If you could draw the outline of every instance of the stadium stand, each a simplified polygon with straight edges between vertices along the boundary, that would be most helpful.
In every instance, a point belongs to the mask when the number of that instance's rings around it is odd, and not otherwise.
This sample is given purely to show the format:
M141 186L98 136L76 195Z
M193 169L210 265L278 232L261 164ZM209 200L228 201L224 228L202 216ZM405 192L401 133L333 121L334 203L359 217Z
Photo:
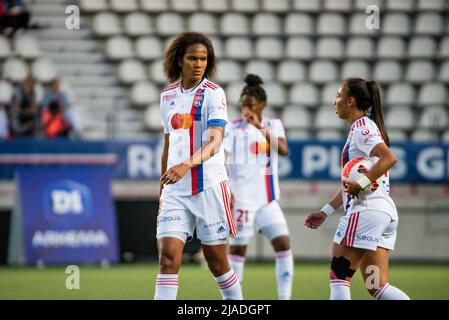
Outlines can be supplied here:
M65 30L65 18L58 11L64 12L65 0L28 1L34 21L47 27L40 30L21 31L12 41L0 35L0 59L5 79L9 85L18 84L31 72L43 86L57 74L73 93L74 104L81 110L93 110L84 116L91 125L86 127L86 138L105 138L111 136L110 127L127 128L124 132L115 132L115 137L146 137L162 133L156 121L147 119L158 115L153 109L159 98L159 91L167 85L162 73L163 52L173 36L186 30L202 31L211 36L219 59L219 73L214 80L225 88L231 109L236 110L244 72L259 73L265 79L272 114L286 119L293 117L302 120L286 122L287 131L299 136L320 138L342 136L347 127L324 122L327 113L332 112L332 102L339 82L350 75L378 80L382 86L387 122L391 127L393 140L447 140L447 120L449 109L447 99L449 71L448 1L400 0L325 0L321 1L299 0L253 0L249 1L229 0L88 0L78 0L83 20L81 30ZM382 10L380 31L365 28L365 7L375 4ZM325 128L339 131L337 135L320 132ZM108 125L112 118L119 125ZM299 130L309 129L310 136Z

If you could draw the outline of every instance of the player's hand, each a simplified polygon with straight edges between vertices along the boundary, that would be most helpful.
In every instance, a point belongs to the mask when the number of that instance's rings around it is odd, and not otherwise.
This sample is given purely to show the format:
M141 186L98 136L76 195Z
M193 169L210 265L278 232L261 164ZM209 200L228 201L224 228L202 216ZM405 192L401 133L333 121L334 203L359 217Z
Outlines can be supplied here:
M315 212L310 214L306 219L305 224L308 228L315 229L316 229L326 220L327 216L326 214L320 211L321 212Z
M188 164L182 163L172 167L164 173L160 179L162 184L173 184L179 181L186 173L189 169L189 168Z
M342 181L343 185L343 190L348 193L353 197L358 197L358 195L362 189L361 187L356 181L345 178L344 177Z
M230 198L231 204L230 204L231 206L231 210L232 212L235 202L235 198L232 192L231 193L231 198L230 196L231 200Z
M248 123L249 123L255 126L256 128L261 129L263 128L259 119L254 111L247 107L244 107L242 110L242 114Z

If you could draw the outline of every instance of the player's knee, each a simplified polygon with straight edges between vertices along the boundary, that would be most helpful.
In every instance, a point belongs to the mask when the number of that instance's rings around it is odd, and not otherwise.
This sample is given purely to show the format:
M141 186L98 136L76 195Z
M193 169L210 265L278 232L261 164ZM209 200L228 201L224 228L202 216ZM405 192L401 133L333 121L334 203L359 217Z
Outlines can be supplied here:
M230 254L245 257L246 253L246 246L237 245L233 245L231 246L230 247Z
M346 280L346 278L352 278L352 277L356 271L350 268L351 262L347 259L344 257L334 257L336 256L332 257L332 258L330 270L330 279L333 280L339 279L340 280Z
M277 252L282 251L286 251L290 249L290 244L289 237L287 236L279 236L272 240L272 244L275 251Z
M164 273L178 273L179 270L181 265L181 257L177 257L176 255L165 252L160 253L159 263L159 267L161 272Z

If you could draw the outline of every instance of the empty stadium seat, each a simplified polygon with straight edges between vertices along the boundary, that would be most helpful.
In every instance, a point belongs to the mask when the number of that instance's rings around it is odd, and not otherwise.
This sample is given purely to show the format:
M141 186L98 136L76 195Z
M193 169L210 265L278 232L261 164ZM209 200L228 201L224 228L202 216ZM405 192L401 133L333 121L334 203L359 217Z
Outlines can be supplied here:
M418 128L431 129L437 129L439 130L448 128L449 123L447 107L446 109L444 105L436 105L432 106L427 106L423 110L420 118L418 124Z
M320 131L321 130L337 129L341 129L345 126L345 122L337 117L336 113L334 108L329 106L325 106L318 108L318 109L316 113L315 124L315 128Z
M127 37L123 36L115 36L109 38L106 42L105 51L106 49L106 55L109 59L114 61L126 59L133 57L134 54L131 40Z
M414 0L386 0L385 8L388 10L394 11L409 12L414 10Z
M343 141L343 140L345 137L342 132L341 130L331 129L320 129L316 134L316 138L321 141ZM338 119L333 120L336 121L338 121Z
M447 91L446 87L443 83L439 82L434 82L432 83L427 83L422 86L419 92L418 99L418 104L422 106L430 105L435 104L447 104Z
M449 143L449 129L447 130L446 130L442 133L441 137L441 141L445 143Z
M278 82L274 82L270 81L272 82L265 82L263 85L267 95L267 101L269 106L276 107L282 107L286 104L287 100L287 97L284 86Z
M386 96L386 103L390 105L399 105L403 104L407 105L411 105L415 103L416 96L415 91L412 85L407 82L399 82L397 83L392 83L389 87Z
M138 38L135 42L135 47L136 57L143 60L152 60L157 59L162 57L164 51L162 43L159 37L155 36L146 36Z
M124 28L127 34L131 36L141 36L150 34L154 32L152 22L147 14L139 12L129 13L124 19L123 22Z
M401 13L387 13L382 21L382 27L381 29L384 34L394 35L405 36L409 34L411 29L411 25L410 20L407 14Z
M108 1L106 0L80 0L79 3L82 12L91 13L102 11L104 11L108 9Z
M292 6L294 10L302 12L312 12L314 13L321 12L322 8L321 1L319 0L315 1L305 0L293 0Z
M212 43L214 51L215 56L219 58L218 59L222 58L224 56L224 52L223 43L220 37L215 36L211 36L209 37Z
M331 82L326 84L325 84L321 92L321 104L324 105L333 105L337 93L341 85L341 82Z
M449 83L449 61L444 61L440 68L439 74L438 77L439 80L444 82Z
M175 35L181 33L185 31L184 19L181 15L173 12L162 13L157 16L156 21L156 29L160 35L165 36Z
M301 106L288 106L283 109L281 116L281 120L284 126L288 130L303 129L307 129L311 128L312 122L311 116L308 110Z
M374 42L369 38L363 37L359 37L355 36L348 39L346 50L346 56L349 58L357 58L368 59L372 58L374 50Z
M442 16L438 13L419 13L416 19L415 26L415 33L425 35L431 35L435 36L441 34L444 29L443 21Z
M365 13L355 13L351 15L349 27L349 32L351 35L355 35L372 36L377 35L379 30L377 29L370 29L366 27L366 19L367 17Z
M250 23L247 17L240 13L227 13L222 16L220 23L220 28L221 32L224 36L245 35L249 34L250 30Z
M110 6L112 10L118 12L123 13L135 11L138 9L138 5L137 0L110 0Z
M287 135L289 139L303 140L310 139L311 135L310 130L298 129L292 129L287 132Z
M311 60L314 56L314 45L313 41L309 38L305 37L289 37L286 44L286 57L292 59L307 60Z
M341 73L341 78L344 79L350 77L360 78L365 79L369 79L371 78L371 74L370 67L368 63L362 60L352 60L350 61L345 61L342 66Z
M388 130L388 134L390 142L391 143L404 142L408 140L408 138L407 134L405 130L397 129L393 129L395 130Z
M433 11L439 11L445 9L445 0L418 0L417 9L420 11L428 10Z
M261 6L263 11L271 12L276 13L284 13L289 11L290 7L289 0L262 0Z
M160 131L162 130L161 118L160 109L160 105L158 104L152 104L147 107L147 108L144 115L144 121L145 125L149 130Z
M435 131L431 131L426 129L417 129L412 132L411 137L411 141L421 143L429 143L436 142L439 140L438 135Z
M160 96L160 92L156 86L152 82L148 81L139 81L133 85L130 94L131 102L135 105L141 107L145 106L152 103L158 103Z
M394 36L385 36L380 38L378 42L377 51L377 56L380 58L387 58L402 59L405 54L405 43L403 39L399 37Z
M216 78L215 78L217 82L225 84L229 83L233 81L240 80L243 76L242 70L241 67L236 61L232 60L221 60L218 66L218 70Z
M343 57L344 47L343 43L339 38L335 37L322 37L317 40L316 47L316 57L326 59L342 59Z
M0 80L0 105L9 103L12 97L14 92L14 88L8 81Z
M449 58L449 36L445 36L440 42L439 50L438 54L440 58Z
M118 70L118 76L120 81L125 84L130 84L146 79L147 76L145 71L145 67L141 61L134 59L127 59L120 63Z
M15 52L21 57L25 59L35 59L41 56L41 51L39 45L38 39L34 36L30 34L23 34L21 35L17 35L14 40L14 44Z
M333 35L340 36L346 32L345 21L344 17L340 14L334 13L323 13L319 15L317 22L317 30L318 34L323 35Z
M276 37L259 37L255 43L255 54L257 58L272 60L280 60L283 56L284 50L282 41Z
M220 13L227 12L229 9L229 5L227 0L201 0L201 2L200 6L204 11L209 12L216 13Z
M277 79L281 81L282 83L287 84L291 84L295 82L304 81L306 80L307 74L306 66L302 63L295 60L284 60L278 65L277 74Z
M120 34L122 30L121 31L120 19L116 14L108 12L100 12L94 16L93 21L93 30L97 36L111 36Z
M267 81L274 80L275 76L275 74L273 66L269 61L263 60L255 59L257 60L250 60L246 65L244 69L245 73L250 73L259 75L264 81Z
M210 35L214 35L218 33L218 30L216 18L211 14L209 13L194 13L189 17L187 22L188 28L188 30L192 31L206 33L204 34Z
M324 9L328 11L346 12L350 12L352 9L352 0L324 0Z
M157 12L163 12L168 10L169 9L168 5L168 1L164 0L140 0L140 6L144 11L152 13Z
M4 59L8 57L11 53L11 47L9 42L7 38L2 35L0 35L0 59Z
M333 81L337 79L338 72L337 67L332 61L324 60L316 60L312 62L309 71L309 78L313 81L317 83L323 83Z
M239 80L232 82L227 86L225 91L228 104L235 105L239 105L240 97L242 90L246 84L246 83L240 80Z
M262 36L266 35L270 36L278 36L282 31L281 22L280 18L276 15L271 13L261 13L254 16L252 22L252 32L256 35Z
M195 12L199 10L198 0L171 0L171 9L174 11L182 13L191 12Z
M31 72L37 81L44 83L47 83L54 79L57 75L57 71L56 67L50 59L43 57L34 61L31 66Z
M411 130L415 124L415 115L412 108L407 106L390 106L389 110L386 114L385 119L385 123L387 128L396 129Z
M310 14L300 13L295 12L293 13L289 13L286 17L284 26L284 30L287 35L312 35L314 32L313 18Z
M149 65L149 79L161 85L162 84L166 85L167 81L163 71L163 59L159 59L154 61Z
M365 11L367 7L373 5L381 9L384 0L355 0L354 8L357 10Z
M431 58L435 56L436 50L436 44L435 40L430 37L421 37L417 36L419 37L414 37L410 40L409 45L408 53L409 57L414 58Z
M231 37L226 40L225 45L225 54L227 58L235 59L240 60L246 60L251 58L254 56L253 51L252 43L250 39L246 37L236 36L238 37Z
M240 12L251 13L255 13L260 11L259 2L259 0L247 0L243 1L239 0L230 0L231 2L231 8L235 11Z
M414 60L409 63L407 69L405 76L405 79L413 83L420 83L432 80L435 76L434 64L428 60Z
M382 84L388 83L401 80L402 76L402 69L398 61L392 60L381 60L376 63L373 72L373 79L380 82Z
M289 102L294 104L303 105L310 107L315 107L319 102L319 97L317 88L312 83L308 82L300 82L293 85L290 90L289 95Z

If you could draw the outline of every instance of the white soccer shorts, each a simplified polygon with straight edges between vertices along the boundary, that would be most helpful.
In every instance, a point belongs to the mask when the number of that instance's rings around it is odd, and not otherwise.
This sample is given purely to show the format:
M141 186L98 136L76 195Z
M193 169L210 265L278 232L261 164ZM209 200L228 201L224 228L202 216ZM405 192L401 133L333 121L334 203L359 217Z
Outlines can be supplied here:
M397 220L392 220L391 216L385 212L372 210L366 210L359 212L354 212L346 215L340 218L340 222L334 237L333 242L347 247L351 247L376 251L378 246L390 250L394 250L397 232L398 222Z
M286 219L277 201L274 200L257 210L249 209L243 204L235 203L233 210L234 217L239 234L237 238L230 239L230 244L240 245L238 244L248 244L246 243L241 243L238 239L248 239L254 235L254 224L259 232L262 228L267 233L267 237L272 239L282 235L289 235ZM273 230L269 231L271 227Z
M187 239L191 239L194 233L196 226L197 237L204 242L209 242L227 238L231 235L236 236L237 232L230 207L230 193L226 180L195 195L187 195L185 196L175 195L162 191L160 202L160 207L157 222L157 238L163 237L164 234L177 233L183 233L187 234Z

